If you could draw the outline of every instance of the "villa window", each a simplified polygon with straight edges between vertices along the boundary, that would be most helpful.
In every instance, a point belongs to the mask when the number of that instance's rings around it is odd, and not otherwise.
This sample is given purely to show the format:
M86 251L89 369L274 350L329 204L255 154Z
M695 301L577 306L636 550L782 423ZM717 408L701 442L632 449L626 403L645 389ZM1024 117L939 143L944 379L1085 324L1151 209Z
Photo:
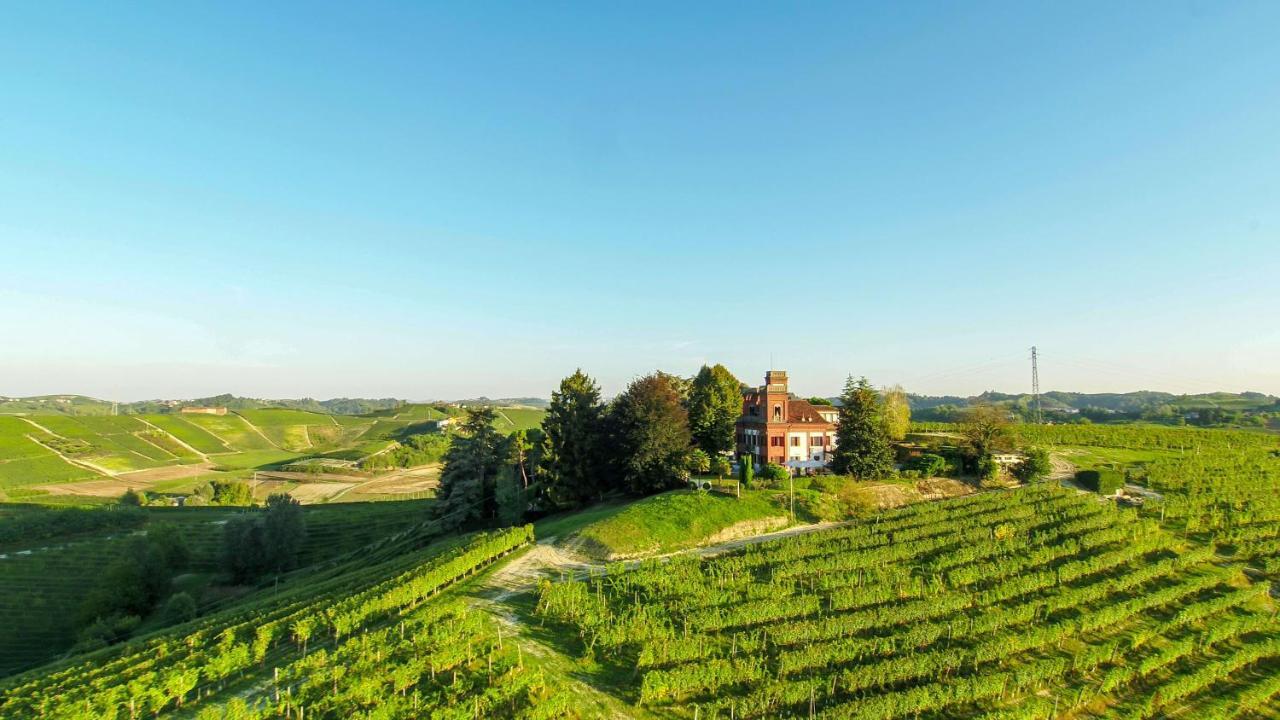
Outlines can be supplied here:
M782 417L781 405L775 404L773 408L773 421L780 421Z

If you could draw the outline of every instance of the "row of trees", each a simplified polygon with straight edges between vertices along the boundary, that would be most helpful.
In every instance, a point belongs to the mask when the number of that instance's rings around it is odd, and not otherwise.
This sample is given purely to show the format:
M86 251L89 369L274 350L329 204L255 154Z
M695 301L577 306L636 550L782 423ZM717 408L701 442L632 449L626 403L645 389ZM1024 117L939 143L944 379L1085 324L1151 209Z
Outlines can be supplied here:
M514 523L531 503L547 509L577 507L599 499L604 493L619 490L642 496L682 486L691 470L729 472L721 455L734 447L734 425L741 412L741 384L724 366L704 367L691 381L660 372L634 380L611 404L603 401L598 383L579 369L563 380L553 394L542 428L504 437L493 428L493 409L472 408L446 454L439 493L438 517L446 529L477 521Z

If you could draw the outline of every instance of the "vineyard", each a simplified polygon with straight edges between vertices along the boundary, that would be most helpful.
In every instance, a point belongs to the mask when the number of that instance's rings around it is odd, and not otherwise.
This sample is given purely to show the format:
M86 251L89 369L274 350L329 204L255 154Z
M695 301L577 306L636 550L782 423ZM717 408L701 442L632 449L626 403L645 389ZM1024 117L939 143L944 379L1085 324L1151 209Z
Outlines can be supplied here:
M359 559L300 585L142 639L58 664L0 685L0 717L87 718L134 718L179 711L195 717L278 718L326 717L345 718L378 705L383 717L414 717L418 708L434 708L436 717L559 717L568 714L568 699L541 670L526 664L519 646L506 640L492 617L469 611L459 598L439 596L451 586L532 541L532 528L528 526L447 542L407 552L401 546L373 564Z
M715 718L807 717L876 720L911 717L1041 718L1066 715L1147 718L1185 712L1190 717L1221 717L1279 710L1280 632L1267 582L1254 582L1235 565L1222 562L1211 545L1197 544L1160 528L1158 521L1083 494L1044 485L898 509L853 526L752 546L715 559L681 558L610 571L581 581L543 582L537 608L541 618L576 632L581 652L629 674L634 702L680 717Z
M0 676L49 660L66 651L74 643L76 628L67 619L74 616L87 590L93 587L101 573L125 548L130 535L159 522L177 524L191 554L190 572L207 573L218 572L225 521L246 512L240 509L214 508L149 508L128 516L139 521L65 539L50 538L6 545L0 551L0 610ZM376 504L358 503L307 507L308 538L301 548L300 561L305 566L329 561L421 524L430 503L408 501ZM0 512L0 523L19 511Z

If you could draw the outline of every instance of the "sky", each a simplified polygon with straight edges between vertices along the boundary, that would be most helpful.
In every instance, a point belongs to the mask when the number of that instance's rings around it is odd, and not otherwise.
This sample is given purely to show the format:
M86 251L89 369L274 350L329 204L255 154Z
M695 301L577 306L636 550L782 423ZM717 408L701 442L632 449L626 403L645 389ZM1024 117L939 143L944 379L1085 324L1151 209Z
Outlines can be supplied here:
M258 397L545 397L578 366L595 376L609 396L655 368L686 375L717 361L751 384L770 367L788 370L796 393L834 395L849 374L927 394L1030 391L1029 347L1038 346L1043 390L1280 391L1280 2L866 3L64 3L52 1L0 5L0 396L75 393L120 400L199 397L225 392Z

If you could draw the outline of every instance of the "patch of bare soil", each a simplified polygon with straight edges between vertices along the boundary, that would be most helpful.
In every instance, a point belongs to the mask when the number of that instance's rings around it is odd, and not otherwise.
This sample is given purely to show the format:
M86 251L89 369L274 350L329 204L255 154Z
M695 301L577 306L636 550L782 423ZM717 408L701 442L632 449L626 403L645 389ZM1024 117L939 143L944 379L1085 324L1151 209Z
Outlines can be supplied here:
M36 486L36 489L44 490L51 494L87 497L117 497L124 494L128 489L139 490L146 490L153 484L154 480L131 480L121 476L116 478L68 483L62 483Z
M322 502L354 486L354 483L324 482L311 482L300 484L289 491L289 494L303 504L316 503Z
M269 479L282 480L299 483L324 483L333 482L354 485L360 478L338 473L321 473L278 471L259 471L257 474L260 479Z
M131 481L137 480L151 482L159 482L197 476L212 471L214 467L213 463L205 462L200 464L170 466L146 469L127 473L122 473L116 477Z
M353 491L353 494L406 494L419 493L433 490L438 487L440 470L439 466L429 466L429 467L397 472L363 483Z
M868 498L878 509L891 509L919 501L921 497L921 492L914 487L897 484L877 484L858 487L856 491Z
M1051 471L1048 477L1049 480L1065 480L1074 478L1076 470L1076 466L1061 455L1055 453L1050 455Z
M752 520L740 521L721 530L706 539L706 544L713 545L762 534L782 529L788 525L789 519L785 516L776 516Z
M952 478L935 477L921 480L915 485L924 500L934 500L964 496L976 492L975 488L968 484Z

